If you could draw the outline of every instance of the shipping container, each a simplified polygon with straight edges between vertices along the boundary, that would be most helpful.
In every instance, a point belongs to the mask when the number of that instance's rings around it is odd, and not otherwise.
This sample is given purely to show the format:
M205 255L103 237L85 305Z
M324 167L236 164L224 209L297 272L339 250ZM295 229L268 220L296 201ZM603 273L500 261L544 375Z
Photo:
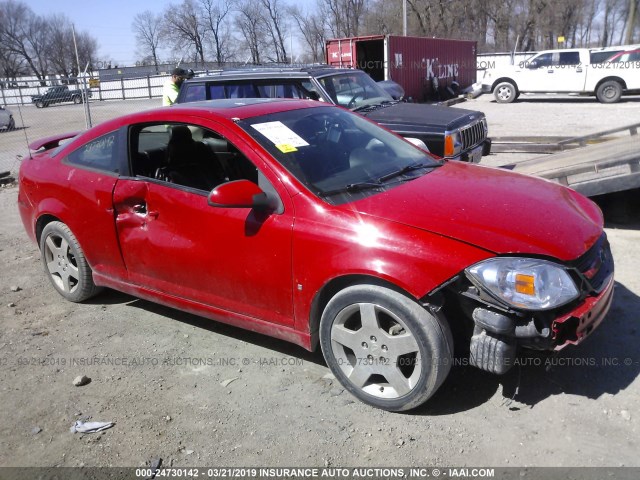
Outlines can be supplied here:
M439 100L455 80L461 90L476 82L476 42L459 40L419 37L408 37L388 35L369 36L334 39L326 41L327 64L347 68L358 68L365 71L376 81L389 80L395 81L404 88L406 97L410 97L419 102Z

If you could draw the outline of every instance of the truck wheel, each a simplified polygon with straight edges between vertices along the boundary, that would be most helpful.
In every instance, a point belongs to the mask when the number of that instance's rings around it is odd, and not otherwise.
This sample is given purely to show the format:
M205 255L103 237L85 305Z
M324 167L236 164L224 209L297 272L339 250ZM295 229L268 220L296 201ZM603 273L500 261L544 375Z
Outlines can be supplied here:
M73 302L81 302L97 294L102 289L93 284L92 271L76 238L68 227L62 222L55 221L46 225L42 232L40 242L41 258L46 272L55 289L66 299Z
M621 100L622 92L622 85L618 82L614 80L606 81L599 85L596 91L596 96L599 102L604 103L615 103Z
M378 408L391 411L405 411L419 406L431 397L447 377L452 363L453 341L449 327L443 319L433 314L413 300L397 292L384 287L369 285L355 285L340 291L329 302L323 312L320 325L320 341L325 360L339 382L353 395L363 402Z
M518 92L514 84L510 82L502 82L495 87L494 92L494 97L498 103L513 103L518 96Z
M77 95L73 97L73 103L76 104L80 104L82 101L82 97Z

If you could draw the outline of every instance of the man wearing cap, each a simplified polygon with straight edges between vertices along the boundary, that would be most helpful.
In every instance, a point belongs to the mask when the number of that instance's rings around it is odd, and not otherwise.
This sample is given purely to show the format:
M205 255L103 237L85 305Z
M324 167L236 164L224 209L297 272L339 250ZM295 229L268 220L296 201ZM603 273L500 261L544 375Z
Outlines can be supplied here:
M173 70L171 78L163 85L162 106L170 106L174 104L177 98L181 85L187 76L187 72L183 69L178 67Z

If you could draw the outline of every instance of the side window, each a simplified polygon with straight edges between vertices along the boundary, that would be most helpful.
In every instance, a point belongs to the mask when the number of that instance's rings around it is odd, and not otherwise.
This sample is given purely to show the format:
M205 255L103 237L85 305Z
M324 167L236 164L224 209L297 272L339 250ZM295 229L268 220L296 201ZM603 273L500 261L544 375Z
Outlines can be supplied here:
M227 98L233 99L234 98L256 98L257 94L253 84L239 83L241 84L227 84L226 88Z
M116 153L117 135L117 131L102 136L86 144L68 155L66 161L71 164L104 171L118 173L119 171L119 163Z
M291 98L302 99L307 97L295 84L287 83L281 83L279 84L271 84L257 85L256 87L259 93L259 98Z
M191 85L186 85L185 93L183 102L192 102L206 100L206 92L204 84L193 84Z
M224 99L226 98L225 94L224 87L223 85L215 84L208 86L209 92L209 99Z
M532 60L536 62L536 66L539 68L546 67L553 65L553 54L551 53L546 53L540 55L534 59Z
M246 179L258 184L258 169L239 150L222 136L211 130L194 125L180 124L150 124L133 126L130 130L130 148L131 168L135 175L206 192L225 182L242 179Z
M580 57L579 52L561 52L559 58L559 65L580 65Z
M322 98L318 92L315 85L309 80L305 80L301 82L301 87L305 94L305 98L308 98L314 100L318 100L323 101Z

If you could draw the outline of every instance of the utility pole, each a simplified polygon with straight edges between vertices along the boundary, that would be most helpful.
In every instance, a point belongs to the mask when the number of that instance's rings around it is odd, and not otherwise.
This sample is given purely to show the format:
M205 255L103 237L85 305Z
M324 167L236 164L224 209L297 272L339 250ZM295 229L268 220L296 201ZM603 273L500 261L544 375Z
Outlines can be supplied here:
M407 0L403 0L403 36L407 36Z
M88 63L86 68L85 68L81 93L82 96L85 115L85 123L88 130L92 125L89 107L88 96L87 92L86 71L88 67ZM77 45L75 31L75 27L72 23L72 33L75 52L76 57L78 77L80 76L80 67L78 50Z

